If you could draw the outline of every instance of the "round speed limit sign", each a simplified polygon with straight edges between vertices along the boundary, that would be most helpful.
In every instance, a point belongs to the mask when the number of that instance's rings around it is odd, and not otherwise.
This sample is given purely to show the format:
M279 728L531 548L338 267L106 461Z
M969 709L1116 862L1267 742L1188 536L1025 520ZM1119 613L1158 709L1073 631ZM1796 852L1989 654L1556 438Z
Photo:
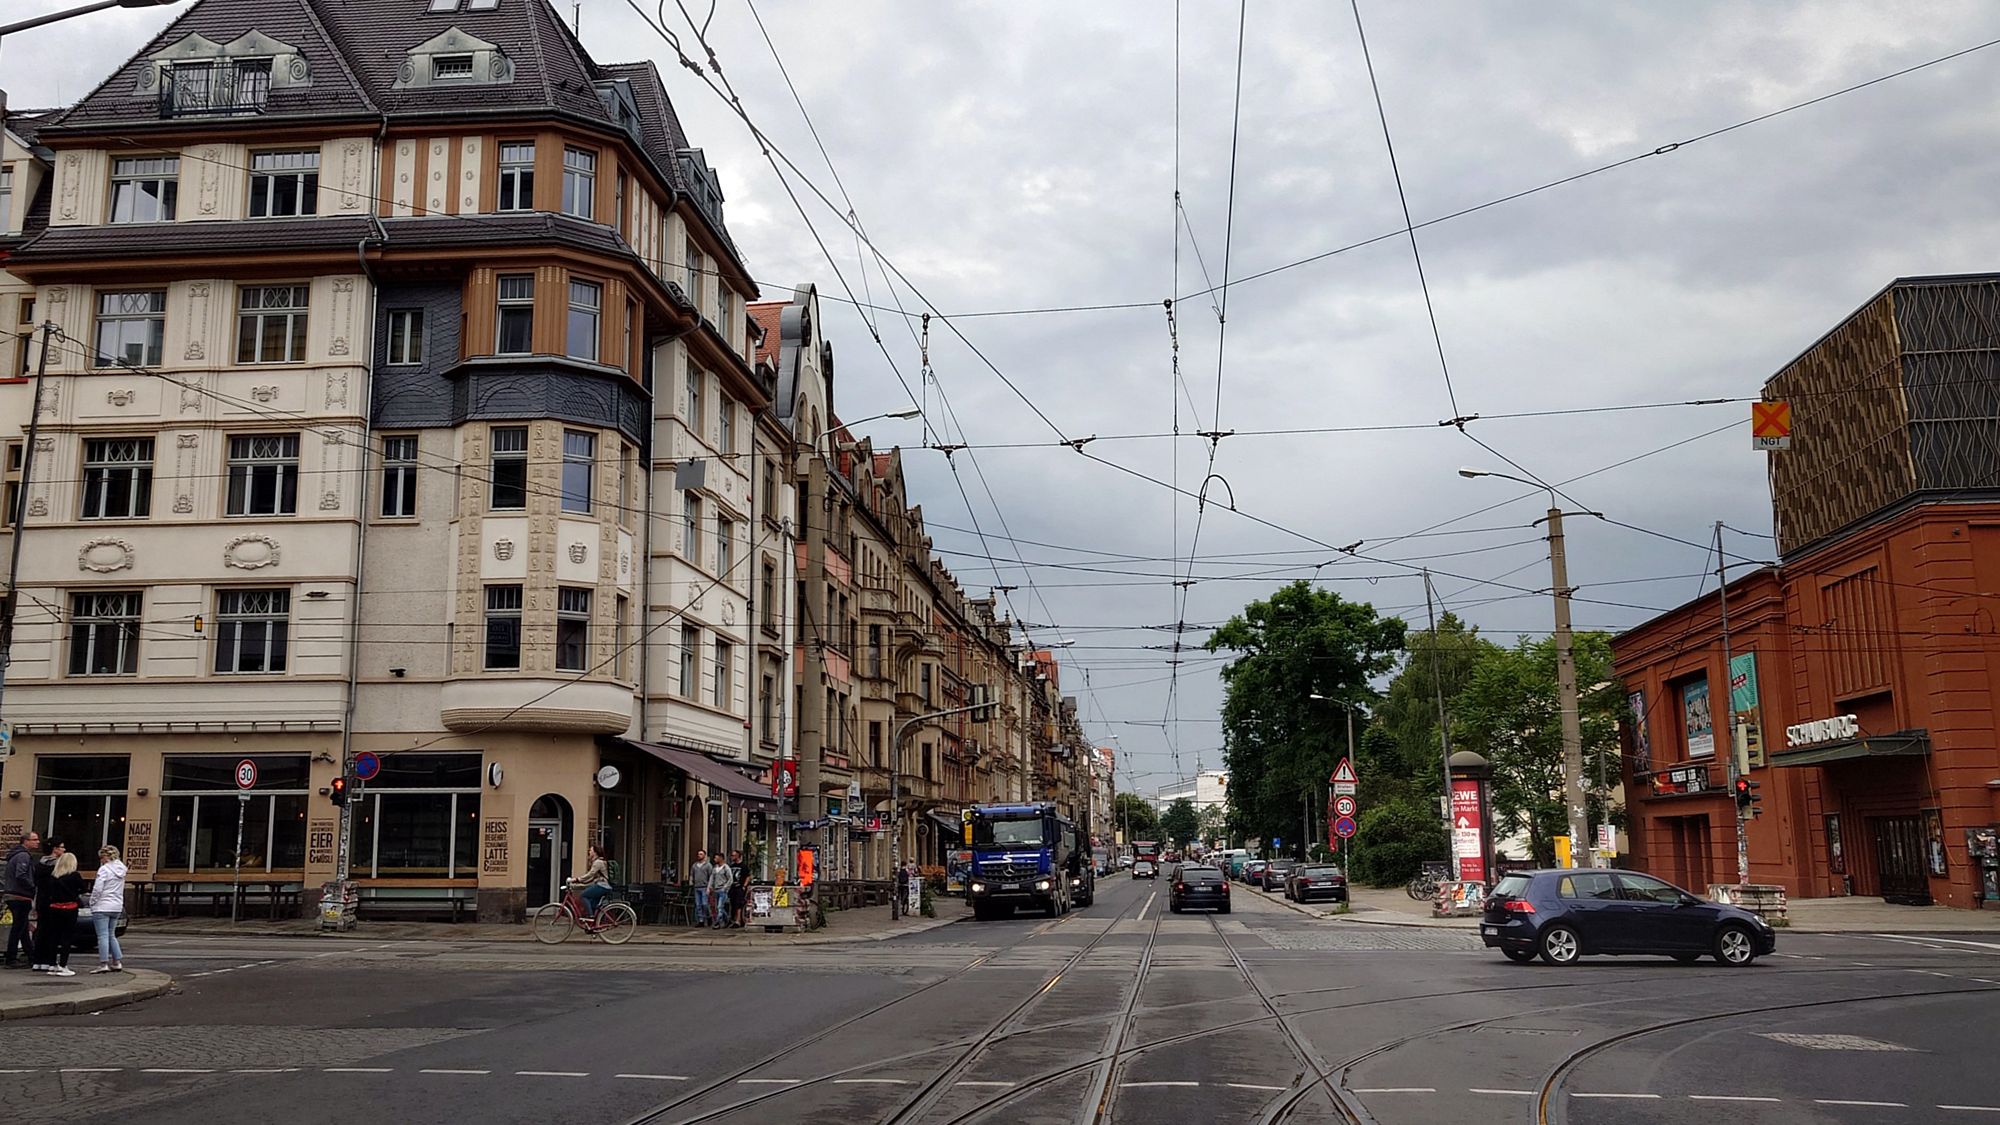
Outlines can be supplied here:
M1334 804L1334 809L1337 816L1344 817L1351 817L1355 815L1356 809L1356 802L1353 797L1344 795L1336 798Z
M255 761L248 759L240 760L235 769L235 783L239 789L246 790L254 788L258 777L258 771Z

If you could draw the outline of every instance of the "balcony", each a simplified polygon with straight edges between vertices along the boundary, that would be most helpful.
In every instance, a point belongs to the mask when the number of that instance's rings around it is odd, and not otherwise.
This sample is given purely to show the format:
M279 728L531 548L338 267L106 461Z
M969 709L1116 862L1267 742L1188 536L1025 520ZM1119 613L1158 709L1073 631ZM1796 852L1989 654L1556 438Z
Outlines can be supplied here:
M271 58L241 58L178 63L161 68L159 111L161 118L262 114L265 110L272 80Z

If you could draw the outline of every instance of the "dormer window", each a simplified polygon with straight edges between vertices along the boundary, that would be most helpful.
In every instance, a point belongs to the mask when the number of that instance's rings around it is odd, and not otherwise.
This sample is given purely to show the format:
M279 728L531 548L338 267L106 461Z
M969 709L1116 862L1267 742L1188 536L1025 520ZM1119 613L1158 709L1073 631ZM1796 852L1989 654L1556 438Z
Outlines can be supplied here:
M397 89L423 88L433 85L506 84L512 81L514 66L498 46L453 26L408 50L393 86ZM496 3L477 0L429 0L429 12L453 13L494 7Z
M474 76L473 59L471 54L432 56L432 77L433 81L452 80L469 80Z

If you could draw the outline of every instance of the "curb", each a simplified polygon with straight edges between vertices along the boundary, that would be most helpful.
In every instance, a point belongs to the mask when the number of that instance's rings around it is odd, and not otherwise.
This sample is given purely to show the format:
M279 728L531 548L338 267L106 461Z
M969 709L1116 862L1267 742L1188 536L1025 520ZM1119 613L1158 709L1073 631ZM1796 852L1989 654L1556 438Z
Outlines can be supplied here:
M33 999L0 1002L0 1021L12 1021L43 1016L84 1014L135 1003L164 995L173 989L174 981L169 975L152 970L132 970L134 980L131 986L122 988L94 987L56 999L43 1000Z
M135 927L129 932L143 936L170 937L262 937L301 940L369 941L400 940L418 941L437 940L468 944L502 945L535 944L532 935L524 930L516 937L430 935L402 937L359 929L348 931L303 931L260 927L209 927L164 929L149 931ZM635 936L637 945L647 946L712 948L723 947L748 947L766 944L795 945L826 945L871 943L926 932L965 920L959 917L944 917L907 925L894 930L845 936L818 934L768 934L746 930L738 938L707 938L672 936L647 941L644 932Z

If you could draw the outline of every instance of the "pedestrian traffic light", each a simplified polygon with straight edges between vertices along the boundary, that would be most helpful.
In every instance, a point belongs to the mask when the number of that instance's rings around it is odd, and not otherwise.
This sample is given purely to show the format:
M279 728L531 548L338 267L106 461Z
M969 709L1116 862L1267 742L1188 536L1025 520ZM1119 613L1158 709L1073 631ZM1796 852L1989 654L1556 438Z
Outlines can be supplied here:
M349 798L348 779L344 776L337 776L331 781L329 789L329 796L332 803L336 806L345 806Z
M1753 818L1761 814L1760 802L1761 798L1758 792L1760 785L1746 776L1739 776L1735 782L1735 798L1740 814L1747 818Z

